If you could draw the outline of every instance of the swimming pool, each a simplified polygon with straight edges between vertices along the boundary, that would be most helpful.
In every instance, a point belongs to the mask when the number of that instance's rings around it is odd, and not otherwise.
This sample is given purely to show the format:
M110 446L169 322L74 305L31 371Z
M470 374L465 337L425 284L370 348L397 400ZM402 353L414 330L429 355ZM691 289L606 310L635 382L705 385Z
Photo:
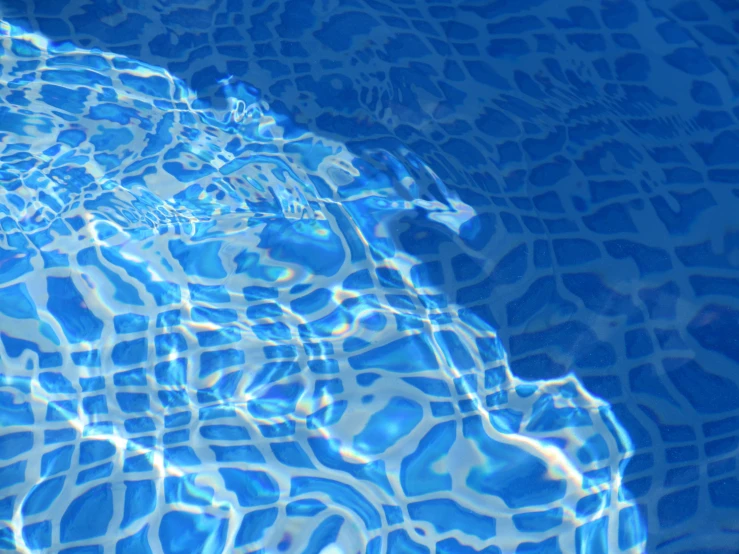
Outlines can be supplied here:
M0 0L0 551L77 554L276 553L739 553L739 405L738 370L739 164L739 5L735 1L375 0Z

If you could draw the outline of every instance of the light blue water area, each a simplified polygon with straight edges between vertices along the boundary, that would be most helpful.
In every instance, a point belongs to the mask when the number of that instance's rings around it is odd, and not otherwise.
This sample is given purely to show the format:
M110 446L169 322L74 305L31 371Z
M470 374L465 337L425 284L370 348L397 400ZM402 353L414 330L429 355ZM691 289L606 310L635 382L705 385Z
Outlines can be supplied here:
M302 553L480 554L735 553L739 548L739 217L739 5L733 0L600 0L406 0L388 3L377 0L0 0L0 551L78 554Z

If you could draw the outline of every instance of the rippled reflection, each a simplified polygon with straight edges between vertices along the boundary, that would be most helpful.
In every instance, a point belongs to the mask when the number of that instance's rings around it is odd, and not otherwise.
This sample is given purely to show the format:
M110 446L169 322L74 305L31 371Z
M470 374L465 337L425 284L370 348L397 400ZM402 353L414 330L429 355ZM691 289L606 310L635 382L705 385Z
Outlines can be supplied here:
M644 539L637 508L621 486L622 462L631 445L608 404L588 394L574 377L524 382L512 375L489 313L457 304L471 289L460 288L455 299L444 287L444 270L433 257L439 244L460 262L454 268L478 274L492 269L468 264L477 242L488 240L488 219L454 193L412 152L376 149L359 158L334 141L312 135L261 102L257 91L232 78L222 82L228 110L194 109L195 96L167 72L121 56L54 45L3 23L1 204L4 245L0 251L3 384L0 421L14 433L2 435L0 484L15 499L2 540L20 547L98 544L124 552L222 552L238 547L276 552L507 552L639 552ZM513 250L502 261L514 267L523 249ZM496 268L490 278L505 284L507 270Z

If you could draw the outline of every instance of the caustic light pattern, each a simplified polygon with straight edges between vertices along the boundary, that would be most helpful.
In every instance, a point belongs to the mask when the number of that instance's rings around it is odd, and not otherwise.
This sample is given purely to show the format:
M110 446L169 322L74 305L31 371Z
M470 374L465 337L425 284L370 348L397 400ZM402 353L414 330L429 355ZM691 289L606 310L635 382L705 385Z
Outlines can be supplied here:
M739 415L737 367L739 233L733 220L739 194L736 13L733 3L534 0L442 3L193 1L43 2L3 2L0 116L0 549L78 554L269 552L495 554L503 553L726 552L737 536Z

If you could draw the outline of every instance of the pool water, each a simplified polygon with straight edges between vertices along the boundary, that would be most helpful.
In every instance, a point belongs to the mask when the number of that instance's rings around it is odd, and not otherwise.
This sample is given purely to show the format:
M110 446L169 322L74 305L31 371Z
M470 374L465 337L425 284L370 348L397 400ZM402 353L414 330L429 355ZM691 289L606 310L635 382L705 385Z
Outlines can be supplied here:
M739 166L739 6L736 0L492 0L253 0L0 0L0 551L77 554L302 553L476 554L737 553L739 549Z

